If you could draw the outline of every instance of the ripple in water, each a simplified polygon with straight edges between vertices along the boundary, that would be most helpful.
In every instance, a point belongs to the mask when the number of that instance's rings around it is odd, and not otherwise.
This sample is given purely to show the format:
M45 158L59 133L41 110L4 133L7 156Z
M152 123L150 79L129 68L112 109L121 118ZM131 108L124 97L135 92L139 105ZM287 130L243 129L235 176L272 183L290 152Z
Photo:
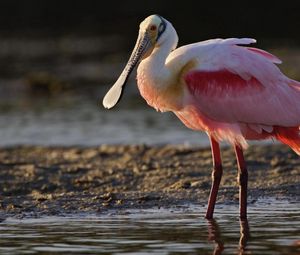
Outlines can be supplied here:
M90 254L263 254L296 254L300 254L300 204L274 200L263 200L249 207L249 222L239 221L236 214L238 210L236 206L225 205L217 207L216 220L208 221L203 218L205 207L189 206L176 209L163 209L133 210L117 212L112 212L108 215L74 215L63 217L48 217L36 219L17 219L9 218L0 224L0 253L19 254L55 253Z

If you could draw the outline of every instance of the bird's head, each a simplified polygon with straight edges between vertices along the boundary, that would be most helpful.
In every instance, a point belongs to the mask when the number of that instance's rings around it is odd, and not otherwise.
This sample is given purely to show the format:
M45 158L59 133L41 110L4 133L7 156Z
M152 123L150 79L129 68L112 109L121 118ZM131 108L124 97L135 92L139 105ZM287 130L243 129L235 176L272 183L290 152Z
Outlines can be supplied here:
M130 74L136 65L142 60L148 57L152 52L155 47L159 47L165 41L168 36L168 33L175 31L172 25L165 19L158 15L151 15L144 20L140 25L138 38L132 53L127 64L124 69L120 76L116 82L111 88L103 99L103 103L104 107L109 109L116 105L120 99L122 94L122 89L124 85L125 85Z
M147 41L147 47L145 47L145 54L141 55L141 59L143 59L149 56L152 52L156 45L159 45L162 41L162 36L166 30L167 26L167 21L162 18L161 16L157 15L152 15L148 17L140 24L139 35L140 36L144 37L144 40Z

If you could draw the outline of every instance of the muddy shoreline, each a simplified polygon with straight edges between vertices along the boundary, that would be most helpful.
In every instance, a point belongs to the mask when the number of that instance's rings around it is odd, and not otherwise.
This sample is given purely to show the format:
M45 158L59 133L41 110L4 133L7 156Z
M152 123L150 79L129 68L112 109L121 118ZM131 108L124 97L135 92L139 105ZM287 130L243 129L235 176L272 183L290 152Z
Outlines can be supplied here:
M127 145L116 146L112 145L104 145L97 147L51 147L27 146L4 148L0 148L0 218L4 219L9 216L18 217L35 217L83 213L105 213L114 209L121 210L125 209L154 208L165 207L170 208L190 203L205 206L210 189L212 160L209 148L167 145L163 146ZM249 172L249 203L255 203L258 198L269 197L294 201L300 201L300 158L288 148L282 145L256 146L252 145L245 153ZM227 147L222 150L224 172L217 203L238 203L238 187L236 181L236 163L232 149Z

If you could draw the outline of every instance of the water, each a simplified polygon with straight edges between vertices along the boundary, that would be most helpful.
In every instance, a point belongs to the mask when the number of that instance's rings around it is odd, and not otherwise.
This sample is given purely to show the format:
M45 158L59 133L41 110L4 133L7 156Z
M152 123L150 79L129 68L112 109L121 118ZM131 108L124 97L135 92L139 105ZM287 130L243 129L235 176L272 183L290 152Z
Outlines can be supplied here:
M133 210L113 212L107 215L72 215L64 217L49 217L34 219L22 219L8 218L0 224L0 253L21 254L53 253L92 254L221 254L282 254L293 255L300 254L300 204L274 200L262 200L249 207L249 222L240 222L237 217L238 206L226 205L219 205L216 209L216 221L208 221L203 218L205 208L192 205L175 209L159 209Z
M23 98L2 100L0 106L0 145L4 146L11 145L25 144L48 145L82 145L86 146L104 144L118 144L122 143L133 144L145 143L148 144L160 144L167 143L180 144L185 143L196 144L205 146L209 144L206 134L189 130L180 122L174 114L170 113L158 113L153 109L147 106L137 95L125 97L123 101L116 109L110 110L105 110L100 101L105 93L104 90L95 92L95 96L91 96L87 94L63 95L52 98L43 97L39 98Z

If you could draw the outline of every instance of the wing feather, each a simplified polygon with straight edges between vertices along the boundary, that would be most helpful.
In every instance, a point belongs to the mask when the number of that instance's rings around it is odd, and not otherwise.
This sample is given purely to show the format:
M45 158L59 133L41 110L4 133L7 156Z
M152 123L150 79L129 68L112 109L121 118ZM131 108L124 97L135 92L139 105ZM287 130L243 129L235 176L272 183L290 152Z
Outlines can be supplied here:
M300 126L300 88L299 83L286 77L274 63L280 63L279 59L271 54L260 49L243 47L235 44L244 44L254 42L249 39L228 39L225 40L196 44L192 47L181 49L171 57L176 59L176 55L186 56L186 59L196 58L199 64L197 67L185 74L184 79L189 91L190 99L204 115L219 122L236 123L259 124L269 126L277 125L282 126Z

